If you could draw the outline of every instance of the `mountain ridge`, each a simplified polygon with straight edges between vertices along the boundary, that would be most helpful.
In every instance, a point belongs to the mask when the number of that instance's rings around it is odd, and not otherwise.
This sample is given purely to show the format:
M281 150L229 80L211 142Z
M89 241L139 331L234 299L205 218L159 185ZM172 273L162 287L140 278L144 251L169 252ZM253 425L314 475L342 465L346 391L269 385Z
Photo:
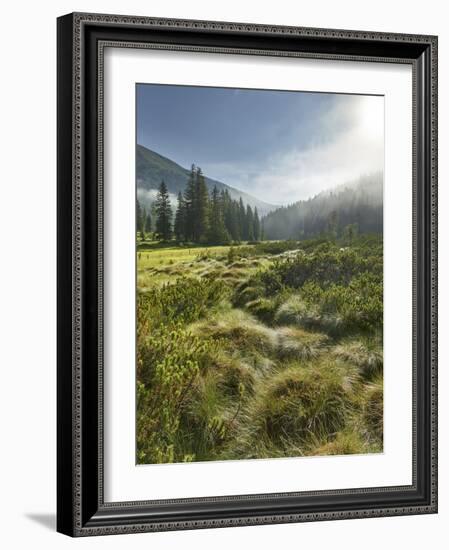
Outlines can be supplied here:
M341 232L347 225L356 224L359 233L383 233L383 176L381 172L376 172L322 191L314 196L273 210L263 217L265 236L269 239L294 239L315 236L328 230L331 224L336 232Z
M189 176L190 170L181 166L174 161L140 144L137 144L136 153L136 176L139 199L144 203L154 200L152 191L157 191L162 180L166 183L169 192L172 196L184 191ZM245 204L249 204L252 208L257 207L259 214L264 215L280 207L279 206L268 203L234 187L209 177L205 175L205 181L210 193L215 185L219 191L227 189L232 199L237 200L241 198Z

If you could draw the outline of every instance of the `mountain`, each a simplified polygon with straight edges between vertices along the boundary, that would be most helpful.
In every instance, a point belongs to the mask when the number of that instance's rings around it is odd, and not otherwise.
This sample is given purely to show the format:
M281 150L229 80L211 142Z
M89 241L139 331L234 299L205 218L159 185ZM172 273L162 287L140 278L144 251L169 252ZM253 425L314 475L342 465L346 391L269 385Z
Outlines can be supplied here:
M154 200L158 188L162 180L164 180L172 199L175 200L179 191L183 192L189 176L190 170L182 167L178 164L171 160L141 145L137 145L136 158L137 190L139 199L143 205L148 205ZM210 193L216 185L218 190L227 189L232 199L237 200L241 197L244 203L250 205L252 208L257 207L259 214L264 215L278 207L277 206L269 204L235 188L206 176L205 180Z
M311 237L331 231L341 234L346 226L357 223L359 233L383 233L383 178L381 173L375 173L341 185L332 189L324 191L309 199L300 201L286 207L279 208L267 214L263 219L265 239L295 239Z

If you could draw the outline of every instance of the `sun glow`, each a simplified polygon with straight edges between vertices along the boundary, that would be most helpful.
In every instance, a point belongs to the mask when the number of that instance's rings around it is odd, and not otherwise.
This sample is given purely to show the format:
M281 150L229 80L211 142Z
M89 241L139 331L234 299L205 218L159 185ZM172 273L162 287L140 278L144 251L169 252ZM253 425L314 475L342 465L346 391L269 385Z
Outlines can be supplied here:
M384 96L365 96L360 98L360 101L357 112L358 126L363 137L372 140L382 139L384 132Z

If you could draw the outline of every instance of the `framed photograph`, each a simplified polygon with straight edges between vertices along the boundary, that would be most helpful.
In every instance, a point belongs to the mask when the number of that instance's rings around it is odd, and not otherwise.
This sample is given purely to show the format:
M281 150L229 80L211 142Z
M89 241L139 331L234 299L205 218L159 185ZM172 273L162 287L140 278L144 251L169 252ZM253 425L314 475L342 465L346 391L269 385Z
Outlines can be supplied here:
M58 18L58 532L79 536L429 513L437 512L437 37L79 13Z

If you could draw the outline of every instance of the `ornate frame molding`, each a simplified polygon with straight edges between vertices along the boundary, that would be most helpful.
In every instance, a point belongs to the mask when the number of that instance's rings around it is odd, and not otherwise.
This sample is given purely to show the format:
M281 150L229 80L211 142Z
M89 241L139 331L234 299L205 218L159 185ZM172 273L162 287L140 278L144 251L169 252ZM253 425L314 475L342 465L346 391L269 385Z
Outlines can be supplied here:
M58 217L58 324L65 323L58 337L58 531L77 536L278 523L429 513L437 512L437 38L432 36L232 23L77 13L62 17L58 22L58 110L59 114ZM332 511L304 510L293 513L240 514L236 508L234 517L153 520L149 509L156 501L116 503L103 503L102 462L103 423L102 400L102 241L102 204L103 56L104 46L147 48L234 54L289 56L395 63L409 63L413 66L414 142L413 168L414 190L414 320L414 399L420 379L416 370L417 352L423 353L426 360L427 397L429 401L427 433L416 437L416 406L414 402L414 449L413 486L381 488L385 494L416 492L423 483L416 458L418 447L428 441L426 452L428 485L425 500L408 505L394 504L343 508ZM268 43L276 38L301 39L310 49L284 49L275 42L277 48L177 44L173 34L172 43L120 40L120 33L131 29L180 32L213 37L262 38ZM96 294L98 331L95 377L86 374L86 332L85 301L91 285ZM92 92L93 71L96 76L96 100L97 120L93 122L98 142L86 149L87 122L84 116L87 88ZM96 159L91 161L96 180L96 217L94 226L84 212L87 196L85 182L89 179L86 156L96 146ZM96 475L92 465L86 466L86 451L92 447L92 433L88 437L82 418L87 405L98 414ZM291 496L315 496L324 497L368 495L379 492L380 488L322 492L256 495L266 500ZM226 498L182 499L163 502L174 505L222 502L236 503L253 500L254 494ZM97 244L95 283L86 270L93 263L86 251L84 233L94 231ZM89 29L106 29L115 38L95 39L96 51L85 53L89 47L86 35ZM347 51L337 54L315 50L318 42L324 47L332 41L345 49L345 41L363 54ZM429 325L424 327L427 342L417 340L417 314L424 306ZM86 480L96 482L95 490L86 491ZM422 246L426 241L429 245L425 258ZM72 129L69 140L66 132L69 121ZM416 286L418 270L423 284ZM384 55L388 50L402 55ZM86 397L86 382L90 389ZM65 66L70 58L70 67Z

